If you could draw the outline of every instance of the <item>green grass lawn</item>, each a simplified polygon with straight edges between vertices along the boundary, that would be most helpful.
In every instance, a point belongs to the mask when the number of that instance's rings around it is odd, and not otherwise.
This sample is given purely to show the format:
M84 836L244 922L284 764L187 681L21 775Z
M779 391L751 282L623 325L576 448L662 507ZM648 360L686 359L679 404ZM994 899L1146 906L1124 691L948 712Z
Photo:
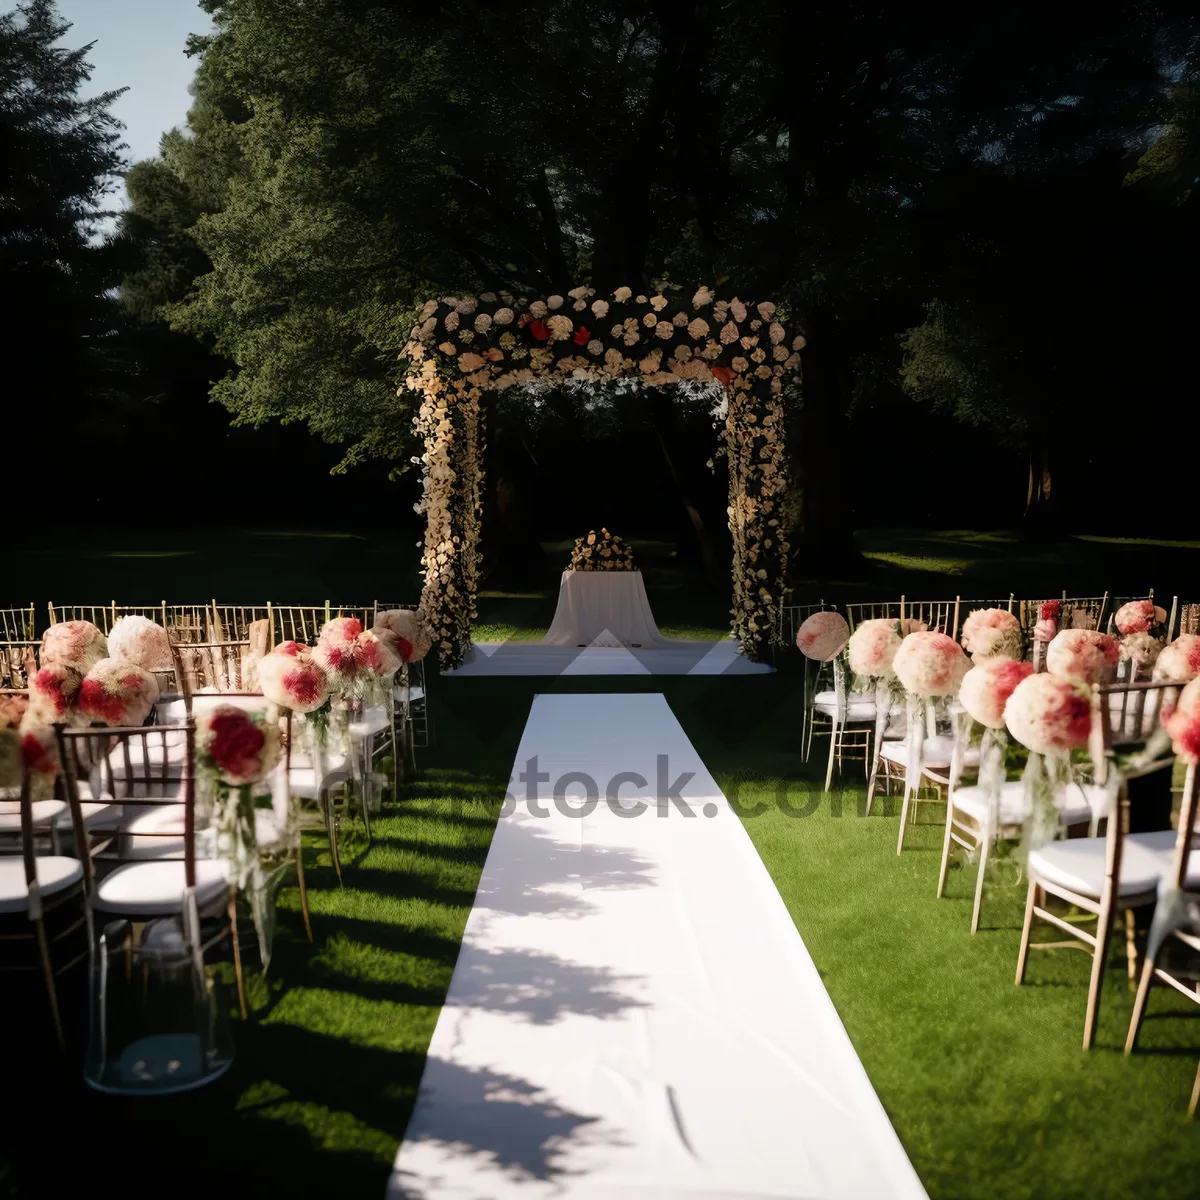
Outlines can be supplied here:
M425 776L377 819L370 849L351 823L344 888L338 888L321 836L308 835L306 854L315 943L305 941L294 889L285 889L275 958L268 981L252 974L252 1018L234 1027L239 1057L224 1080L194 1095L151 1103L107 1099L85 1091L73 1066L48 1070L38 1024L39 996L4 987L9 1078L20 1101L0 1129L0 1198L78 1194L107 1177L181 1195L379 1197L409 1114L530 701L537 691L663 691L722 788L744 805L766 798L768 810L745 824L790 911L891 1119L932 1197L1190 1197L1200 1165L1200 1125L1183 1119L1200 1045L1200 1009L1158 987L1137 1056L1120 1054L1131 1000L1118 947L1113 953L1096 1050L1080 1051L1087 958L1074 950L1035 955L1025 988L1012 985L1023 895L1012 870L998 872L977 937L968 934L973 867L955 870L945 900L933 898L941 825L917 827L902 859L895 856L896 815L857 816L862 792L819 793L818 764L799 764L800 688L796 675L769 676L679 678L441 679L432 688L433 746L420 757ZM203 599L355 602L416 596L419 585L409 537L275 533L113 539L45 553L21 549L13 578L26 580L34 598L87 602ZM918 586L925 595L987 593L1002 579L1036 592L1184 588L1195 574L1196 548L1075 539L1057 546L1029 547L1011 535L952 531L866 531L860 544L877 559L855 580L813 582L835 599L891 595ZM723 636L728 599L672 570L670 551L645 548L652 605L661 628L686 636ZM540 637L554 612L554 591L482 595L477 637ZM804 817L786 816L774 802L779 793Z

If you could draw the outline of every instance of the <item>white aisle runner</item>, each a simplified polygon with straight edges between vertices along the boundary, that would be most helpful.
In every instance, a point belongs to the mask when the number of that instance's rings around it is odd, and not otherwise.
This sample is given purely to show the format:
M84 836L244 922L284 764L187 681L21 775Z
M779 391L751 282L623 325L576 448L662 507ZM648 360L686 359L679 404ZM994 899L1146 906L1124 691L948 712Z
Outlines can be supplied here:
M660 694L540 695L534 700L509 788L517 803L498 822L447 998L430 1046L419 1098L388 1187L390 1198L645 1200L884 1200L925 1196L790 918L745 831ZM594 779L600 803L584 818L562 814L552 800L557 782L570 808L582 805L588 782L561 778L580 771ZM612 785L627 806L640 795L649 805L639 816L617 816L604 799ZM520 776L535 755L540 780L531 805Z

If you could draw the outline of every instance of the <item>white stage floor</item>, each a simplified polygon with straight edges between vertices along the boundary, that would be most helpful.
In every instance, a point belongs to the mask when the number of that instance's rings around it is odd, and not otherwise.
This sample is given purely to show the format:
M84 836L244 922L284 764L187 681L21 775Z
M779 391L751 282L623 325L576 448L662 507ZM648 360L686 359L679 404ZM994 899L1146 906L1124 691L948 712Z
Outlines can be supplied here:
M434 1033L417 1103L388 1188L391 1200L550 1200L919 1200L923 1190L869 1082L798 933L738 817L725 800L661 694L536 696L518 753L506 813L498 822L446 1001ZM589 783L567 772L590 775L599 803L586 817L566 815L553 801L556 785L564 808L582 805ZM605 801L609 790L631 807L641 795L648 807L637 816L617 815ZM534 773L549 777L528 785L520 778L535 755Z
M767 664L752 662L740 654L735 640L728 638L715 642L673 641L639 649L591 646L582 648L550 645L537 642L475 643L462 667L446 674L455 676L516 675L708 675L769 673L774 669Z

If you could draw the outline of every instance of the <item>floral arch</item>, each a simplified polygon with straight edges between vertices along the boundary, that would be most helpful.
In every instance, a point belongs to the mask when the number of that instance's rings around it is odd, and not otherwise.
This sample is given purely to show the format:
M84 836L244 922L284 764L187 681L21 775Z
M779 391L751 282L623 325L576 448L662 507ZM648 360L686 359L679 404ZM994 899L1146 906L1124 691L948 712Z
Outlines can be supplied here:
M799 370L804 335L784 327L773 303L717 300L708 288L699 288L688 306L665 294L639 295L624 287L607 296L581 286L568 293L530 301L491 292L470 299L446 298L426 302L402 355L411 366L406 386L422 394L416 427L423 441L424 496L417 509L426 515L421 605L434 629L442 666L458 666L469 648L479 581L484 452L483 397L488 389L585 385L625 379L649 386L677 385L723 389L714 414L722 423L729 478L728 520L734 538L732 630L748 657L759 659L776 634L788 549L779 509L787 480L782 396L785 376Z

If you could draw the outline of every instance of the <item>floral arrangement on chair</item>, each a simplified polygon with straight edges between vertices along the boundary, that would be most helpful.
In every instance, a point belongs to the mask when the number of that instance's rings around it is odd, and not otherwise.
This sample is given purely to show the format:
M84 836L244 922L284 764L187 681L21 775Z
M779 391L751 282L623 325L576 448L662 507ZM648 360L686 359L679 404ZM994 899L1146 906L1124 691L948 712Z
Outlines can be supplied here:
M1114 615L1114 624L1119 633L1126 636L1135 634L1164 632L1168 615L1164 609L1157 607L1149 600L1135 600L1122 605Z
M1164 709L1161 720L1164 729L1171 739L1174 752L1187 763L1194 766L1200 763L1200 684L1194 678L1182 690L1174 706Z
M1119 648L1116 640L1106 634L1090 630L1073 628L1061 630L1046 648L1046 667L1051 674L1079 680L1088 685L1110 680L1114 677L1119 658Z
M975 610L968 615L963 624L961 638L963 649L970 653L975 662L993 658L1003 658L1016 659L1022 657L1023 641L1019 620L1010 611L998 608Z
M114 658L104 658L95 664L84 677L78 692L76 715L81 723L114 726L136 726L144 723L159 697L159 687L153 674L135 664Z
M1044 601L1040 606L1038 619L1033 630L1033 637L1036 642L1045 643L1052 641L1059 631L1062 614L1062 600L1056 599Z
M147 670L169 670L172 666L172 655L169 637L166 630L159 624L143 616L131 615L116 619L107 637L109 657L130 662Z
M822 611L811 614L801 625L796 636L797 647L806 657L821 662L829 662L845 648L850 634L848 623L842 615L834 611Z
M1153 675L1154 680L1171 680L1190 681L1200 675L1200 635L1190 634L1182 634L1162 650L1155 661Z
M405 665L423 659L433 646L433 633L421 610L403 609L391 609L376 614L372 632L387 643Z
M625 545L620 537L603 528L598 532L592 529L586 536L576 540L568 568L575 571L618 570L630 571L634 569L632 550Z
M80 620L63 622L50 626L43 635L40 658L41 665L59 664L71 666L85 675L98 662L108 656L107 640L99 628L90 622Z

